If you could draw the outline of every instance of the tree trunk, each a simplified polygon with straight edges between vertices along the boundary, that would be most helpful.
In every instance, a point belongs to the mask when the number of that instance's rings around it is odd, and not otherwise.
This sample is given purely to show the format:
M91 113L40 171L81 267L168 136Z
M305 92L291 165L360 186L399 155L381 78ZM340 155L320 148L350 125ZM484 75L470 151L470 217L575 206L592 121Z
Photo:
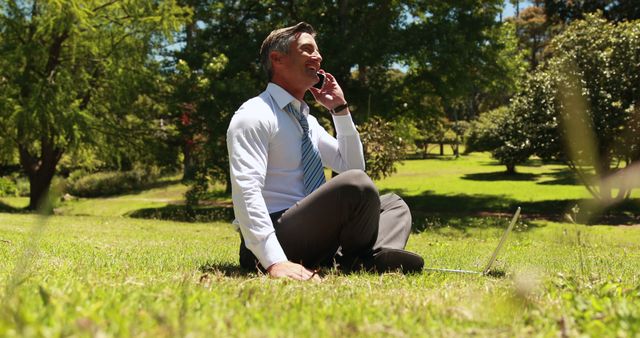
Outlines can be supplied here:
M42 142L41 149L41 154L39 158L29 153L29 151L24 145L19 145L20 162L23 169L26 173L29 179L30 187L30 197L27 209L32 210L36 210L47 196L58 163L63 153L61 149L54 148L49 142Z
M39 208L43 201L47 198L55 171L55 167L53 170L40 170L34 175L29 175L30 190L29 203L27 209L31 210L35 210Z
M595 166L595 173L599 183L600 199L605 205L609 205L613 204L613 188L611 182L607 178L611 175L610 160L604 152L600 152L600 161L594 164Z
M506 163L506 173L509 174L516 174L516 165L512 163L508 163L507 165Z
M183 156L183 174L182 181L185 182L193 181L195 178L195 173L196 169L195 168L194 159L192 153L192 146L190 142L184 141L182 146Z

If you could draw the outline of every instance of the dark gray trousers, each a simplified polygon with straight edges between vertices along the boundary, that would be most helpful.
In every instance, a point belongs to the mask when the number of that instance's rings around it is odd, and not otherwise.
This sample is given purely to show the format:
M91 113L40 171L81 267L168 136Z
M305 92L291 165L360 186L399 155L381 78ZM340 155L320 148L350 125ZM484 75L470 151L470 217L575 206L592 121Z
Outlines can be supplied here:
M349 170L333 178L289 209L271 214L277 238L289 260L311 268L322 266L332 266L337 253L347 260L372 254L380 248L404 249L411 230L411 216L408 206L400 197L394 194L387 194L380 196L373 182L362 170ZM254 268L258 266L256 258L244 245L242 240L240 248L240 265L245 268Z

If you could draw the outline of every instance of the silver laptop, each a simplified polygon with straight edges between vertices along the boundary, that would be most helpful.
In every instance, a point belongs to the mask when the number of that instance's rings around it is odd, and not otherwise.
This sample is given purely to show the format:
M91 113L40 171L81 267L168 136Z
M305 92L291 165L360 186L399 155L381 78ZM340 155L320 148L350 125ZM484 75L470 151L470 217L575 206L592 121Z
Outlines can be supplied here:
M423 270L430 271L451 272L458 273L479 274L486 275L490 272L492 267L496 260L498 255L512 230L516 222L520 215L521 209L522 208L518 207L510 223L503 233L497 246L493 252L489 260L482 271L462 270L454 269L432 268L426 268Z

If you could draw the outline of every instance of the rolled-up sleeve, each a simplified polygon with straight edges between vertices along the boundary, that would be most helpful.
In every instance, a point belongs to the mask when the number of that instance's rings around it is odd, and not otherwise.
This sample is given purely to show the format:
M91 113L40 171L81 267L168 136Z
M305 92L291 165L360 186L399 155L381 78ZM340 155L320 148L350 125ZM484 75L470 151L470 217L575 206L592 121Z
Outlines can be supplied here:
M234 116L227 131L227 144L229 156L234 212L247 248L255 254L263 267L267 268L273 264L288 260L276 236L262 192L265 182L267 167L270 132L270 126L268 122L257 119L249 112L243 111L242 107Z

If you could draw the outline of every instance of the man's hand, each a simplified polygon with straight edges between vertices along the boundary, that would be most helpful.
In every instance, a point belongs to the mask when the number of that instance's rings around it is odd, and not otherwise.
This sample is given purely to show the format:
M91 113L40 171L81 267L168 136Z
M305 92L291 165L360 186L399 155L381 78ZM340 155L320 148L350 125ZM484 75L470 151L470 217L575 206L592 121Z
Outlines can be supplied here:
M318 103L322 105L326 108L330 110L335 108L346 103L343 92L341 88L334 77L329 73L325 73L322 69L321 71L325 76L324 86L320 90L314 87L308 88ZM346 115L347 110L345 110L343 115Z
M296 280L307 280L320 281L320 277L314 272L307 269L303 266L289 261L285 261L283 262L275 263L268 268L267 271L270 277L277 278L290 278Z

